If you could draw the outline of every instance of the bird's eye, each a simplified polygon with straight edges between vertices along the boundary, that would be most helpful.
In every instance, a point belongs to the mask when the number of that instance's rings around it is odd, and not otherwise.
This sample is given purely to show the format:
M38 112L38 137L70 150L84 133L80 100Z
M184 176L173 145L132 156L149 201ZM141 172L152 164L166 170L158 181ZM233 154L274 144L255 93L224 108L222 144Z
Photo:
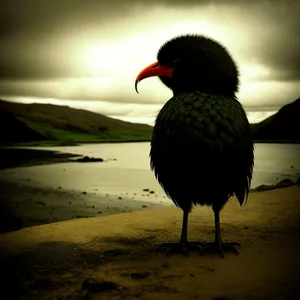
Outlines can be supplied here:
M178 67L180 64L180 60L178 59L174 59L173 64L174 67Z

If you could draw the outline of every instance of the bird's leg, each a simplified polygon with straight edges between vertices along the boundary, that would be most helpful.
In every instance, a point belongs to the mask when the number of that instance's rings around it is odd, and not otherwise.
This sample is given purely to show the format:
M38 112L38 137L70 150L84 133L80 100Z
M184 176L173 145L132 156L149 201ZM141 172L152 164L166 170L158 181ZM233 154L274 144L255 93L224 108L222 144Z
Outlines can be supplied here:
M187 241L187 237L188 217L189 211L184 211L183 214L183 218L181 235L180 240L178 243L168 242L169 243L164 243L155 248L155 250L163 249L167 249L167 255L168 255L172 253L185 254L183 255L188 256L188 250L197 250L199 251L204 244L203 242L189 242Z
M204 246L200 251L200 255L207 253L216 253L220 254L223 259L224 257L224 252L233 252L238 255L239 253L236 247L240 247L240 243L236 242L225 242L227 243L222 242L221 232L220 223L220 210L217 208L213 208L215 220L215 241L213 242L206 242L205 241Z

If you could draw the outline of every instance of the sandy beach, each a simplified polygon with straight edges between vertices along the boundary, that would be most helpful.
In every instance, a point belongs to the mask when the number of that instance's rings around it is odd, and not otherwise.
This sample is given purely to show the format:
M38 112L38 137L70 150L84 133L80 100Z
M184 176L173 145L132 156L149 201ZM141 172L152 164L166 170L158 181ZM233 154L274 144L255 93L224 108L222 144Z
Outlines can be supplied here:
M300 186L293 186L264 192L251 193L246 206L240 207L235 199L231 199L222 212L221 217L223 236L224 240L238 240L242 245L239 255L227 254L223 260L217 256L201 256L197 253L193 253L188 257L174 255L170 256L150 250L161 242L179 240L182 213L178 208L160 208L152 210L73 220L32 227L0 235L1 253L2 292L10 297L5 299L171 299L208 299L212 300L269 299L300 299L300 279L298 275L300 264L298 257L300 250ZM214 228L212 209L205 207L197 207L191 214L189 222L189 240L212 240Z

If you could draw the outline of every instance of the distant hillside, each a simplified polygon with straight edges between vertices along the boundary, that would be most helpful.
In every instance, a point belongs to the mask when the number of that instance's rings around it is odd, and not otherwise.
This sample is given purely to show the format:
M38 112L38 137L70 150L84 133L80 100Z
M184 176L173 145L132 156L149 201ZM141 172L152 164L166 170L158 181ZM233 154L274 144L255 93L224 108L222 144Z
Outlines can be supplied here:
M20 121L11 114L0 110L0 130L1 142L12 143L20 142L35 141L40 141L45 140L45 137L28 127L27 125Z
M99 114L80 109L74 109L67 106L62 106L47 104L22 104L9 102L0 100L0 144L4 145L17 144L29 144L33 145L40 144L52 143L56 144L94 142L111 142L134 141L150 141L153 127L143 124L136 124L115 119ZM283 107L274 115L259 123L250 125L255 142L283 142L300 143L300 98L293 102Z
M254 139L257 142L283 142L300 143L300 117L300 98L289 104L282 107L275 115L271 116L260 123L252 124L251 127Z
M130 141L142 141L151 139L152 131L152 127L144 124L137 124L110 118L101 114L95 113L80 109L74 109L67 106L62 106L47 104L26 104L14 103L0 100L0 124L1 144L22 143L47 141L62 142L107 142Z

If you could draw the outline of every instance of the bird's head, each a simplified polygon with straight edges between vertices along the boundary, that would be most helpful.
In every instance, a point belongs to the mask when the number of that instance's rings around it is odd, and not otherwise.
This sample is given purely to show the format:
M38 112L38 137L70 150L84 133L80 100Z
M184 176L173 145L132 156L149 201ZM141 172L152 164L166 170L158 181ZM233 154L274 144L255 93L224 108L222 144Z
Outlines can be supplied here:
M174 95L183 92L192 92L196 91L203 92L211 92L217 94L228 96L233 96L238 89L239 80L238 79L238 70L235 63L225 48L219 43L207 37L200 35L193 35L189 34L176 37L166 42L159 50L157 56L157 61L144 69L140 72L136 79L135 86L137 92L137 86L140 81L148 77L154 76L158 76L163 83L173 91Z

